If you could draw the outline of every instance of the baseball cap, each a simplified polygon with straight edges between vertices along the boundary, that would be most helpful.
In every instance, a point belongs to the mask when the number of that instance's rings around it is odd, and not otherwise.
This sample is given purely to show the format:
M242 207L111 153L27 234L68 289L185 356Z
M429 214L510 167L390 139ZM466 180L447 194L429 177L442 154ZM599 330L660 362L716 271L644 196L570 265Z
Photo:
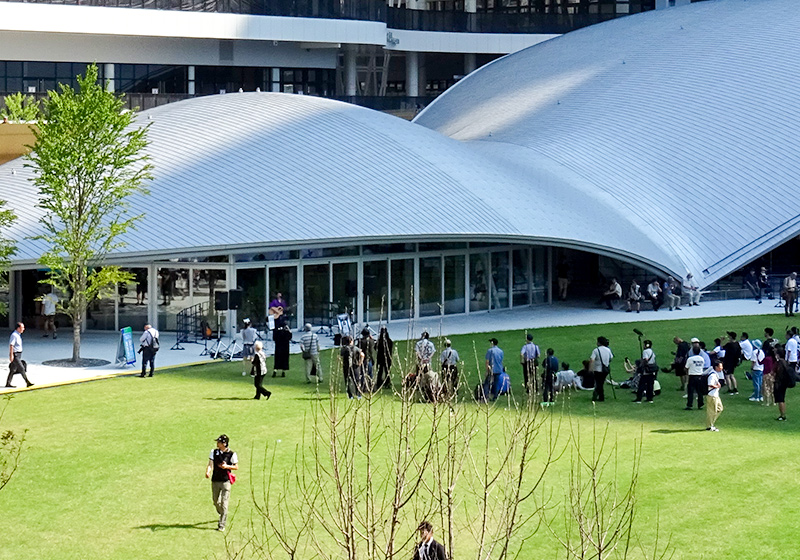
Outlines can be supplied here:
M495 338L490 338L489 340L492 344L497 345L499 343L497 339Z
M697 337L693 337L692 339L691 337L691 343L699 343L700 341Z
M527 337L526 337L528 341L532 341L533 339L533 338L532 334L527 334Z
M248 318L244 318L246 319L243 319L243 323L246 324L250 324L251 322L252 321Z
M221 442L225 445L227 446L229 442L229 439L227 435L223 434L216 438L215 442L216 441Z
M444 340L444 344L447 345L451 345L451 342L449 338L445 338Z

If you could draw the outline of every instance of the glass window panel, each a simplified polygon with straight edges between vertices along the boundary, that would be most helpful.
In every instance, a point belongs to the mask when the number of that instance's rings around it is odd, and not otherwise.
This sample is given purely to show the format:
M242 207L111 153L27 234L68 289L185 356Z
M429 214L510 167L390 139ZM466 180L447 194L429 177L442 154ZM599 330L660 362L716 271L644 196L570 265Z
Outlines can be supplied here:
M491 260L491 266L492 270L490 286L491 304L491 309L507 308L509 305L509 296L508 292L509 280L509 253L506 251L492 253Z
M419 243L419 252L442 251L458 249L464 249L467 247L467 243L452 242L444 242L440 243Z
M470 255L470 311L478 311L489 309L488 284L488 255L484 253Z
M300 252L303 258L322 258L348 256L359 256L359 248L356 246L351 246L349 247L317 248L311 249L305 249Z
M23 66L22 62L18 62L8 61L6 64L6 70L8 77L22 78L23 74Z
M416 247L414 243L400 243L398 244L391 244L369 245L363 246L363 254L386 254L397 253L414 252L416 251Z
M363 263L364 300L365 320L367 322L384 321L388 315L388 261L372 261Z
M514 249L513 254L513 306L520 306L529 304L529 288L530 280L528 274L529 269L528 265L529 253L527 249Z
M357 264L354 262L350 263L339 263L333 264L333 302L338 313L352 312L355 320L358 291L357 280Z
M534 290L533 291L533 303L544 303L547 299L547 258L546 249L542 247L537 247L533 249L533 261L532 265Z
M266 295L266 268L256 268L254 269L241 269L237 270L237 289L242 289L242 306L237 316L238 319L250 318L253 324L257 326L263 325L266 321L267 306Z
M281 266L269 268L269 288L270 292L269 296L271 302L279 292L286 303L284 314L287 323L291 328L296 328L297 324L296 310L297 306L297 266Z
M110 294L106 296L96 299L87 307L86 314L86 328L89 330L115 330L115 305L114 301L117 296Z
M465 256L461 255L456 256L448 256L444 258L445 289L444 296L444 309L446 314L465 313Z
M45 78L55 78L56 74L56 68L55 63L45 62L24 62L24 74L26 77Z
M228 290L225 270L211 269L206 270L202 269L195 269L192 271L193 293L193 299L191 305L202 304L204 305L203 309L207 312L207 323L215 330L219 327L224 328L226 312L216 313L214 309L215 297L215 292ZM217 323L218 319L220 322L219 326Z
M158 325L161 330L176 330L176 316L179 311L191 305L189 286L189 269L159 268L158 273Z
M330 302L330 268L328 264L319 264L317 265L307 265L303 267L304 316L304 321L317 325L329 325L331 317Z
M134 332L138 331L142 331L147 320L147 306L148 268L131 268L124 270L134 275L134 278L128 282L120 285L119 289L120 301L118 309L119 319L119 327L122 328L130 326Z
M413 317L413 305L412 292L414 280L414 263L413 259L391 260L391 319L405 319Z
M22 78L14 77L9 77L6 81L6 90L10 92L18 92L23 91L23 82Z
M71 79L75 77L72 72L72 63L56 63L56 77L60 79Z
M441 302L442 298L441 289L441 257L433 257L429 258L420 258L419 288L420 316L432 316L441 314Z

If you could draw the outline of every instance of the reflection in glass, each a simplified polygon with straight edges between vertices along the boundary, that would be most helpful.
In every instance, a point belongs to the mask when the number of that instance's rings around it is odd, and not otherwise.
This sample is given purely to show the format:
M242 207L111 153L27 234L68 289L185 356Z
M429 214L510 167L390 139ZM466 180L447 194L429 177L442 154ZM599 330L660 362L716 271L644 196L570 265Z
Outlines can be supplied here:
M534 289L533 292L533 303L544 303L547 299L547 249L542 247L535 247L533 250L533 260L532 264Z
M441 257L420 258L419 288L420 296L419 300L420 308L420 316L432 316L441 314L441 302L442 298L441 289Z
M509 280L509 253L506 251L492 253L491 262L492 271L491 276L490 290L491 294L491 309L507 308L509 305L509 296L508 292Z
M412 294L414 278L414 263L413 259L391 260L391 320L413 318L413 301Z
M372 261L363 263L364 300L365 322L384 321L388 315L388 261Z
M478 311L489 309L488 284L488 255L484 253L470 255L470 311Z
M339 313L352 313L354 321L357 315L356 303L358 293L357 278L357 263L339 263L333 264L333 302Z
M329 319L330 308L329 264L320 264L318 265L307 265L303 267L304 315L304 321L316 325L326 325L330 324Z
M255 268L253 269L241 269L237 270L237 288L242 290L242 306L237 316L238 319L249 318L255 326L262 325L266 322L266 272L265 268Z
M529 251L526 249L515 249L513 252L513 306L520 306L529 304L529 289L530 283L529 274Z
M147 292L148 282L148 268L133 268L124 270L134 275L134 279L119 286L118 290L119 296L118 315L119 313L119 328L130 326L134 332L138 331L142 331L147 320L147 306L148 296Z
M189 281L189 269L167 268L158 268L158 293L153 296L158 298L158 324L161 330L176 330L176 317L178 312L191 305Z
M455 256L448 256L444 258L444 272L445 276L444 295L444 310L446 314L464 313L465 309L465 258L462 254Z
M288 266L284 267L273 267L269 268L269 297L270 301L274 300L279 292L286 303L284 310L284 317L290 327L296 328L297 324L296 309L297 305L297 266Z

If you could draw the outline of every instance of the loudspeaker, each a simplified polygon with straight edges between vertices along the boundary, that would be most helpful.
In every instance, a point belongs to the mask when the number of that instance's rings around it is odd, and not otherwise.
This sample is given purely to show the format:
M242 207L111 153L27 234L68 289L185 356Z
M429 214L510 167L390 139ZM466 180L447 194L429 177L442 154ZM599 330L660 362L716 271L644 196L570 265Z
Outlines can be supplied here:
M357 288L357 280L347 279L345 286L345 297L355 297L358 295Z
M363 279L363 290L365 296L373 296L377 287L377 277L373 275L365 275Z
M229 309L234 310L239 310L242 306L243 294L243 290L237 289L233 289L229 291Z
M228 292L224 291L215 291L215 302L214 307L215 311L224 311L229 309L228 304Z

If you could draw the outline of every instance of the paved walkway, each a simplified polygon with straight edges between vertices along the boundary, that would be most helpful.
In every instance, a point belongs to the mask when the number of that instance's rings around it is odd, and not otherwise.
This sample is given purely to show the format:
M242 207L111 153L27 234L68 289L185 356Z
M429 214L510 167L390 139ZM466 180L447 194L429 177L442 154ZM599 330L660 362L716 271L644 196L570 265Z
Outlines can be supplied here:
M549 327L606 323L640 322L660 320L767 314L771 313L782 314L783 310L774 308L774 301L765 300L761 305L751 300L729 300L705 303L695 307L685 307L680 311L671 312L665 308L657 312L649 310L639 314L585 307L585 302L559 303L554 305L448 317L425 318L410 322L393 322L390 328L394 340L417 338L424 328L433 336L544 328ZM66 332L56 340L41 337L41 331L29 330L24 333L24 358L28 363L28 377L35 385L30 389L21 388L13 389L0 388L0 393L17 392L137 373L137 366L120 367L114 364L119 335L111 332L100 332L85 333L82 338L82 357L108 359L112 364L91 368L70 368L46 366L42 362L72 356L72 336ZM182 344L184 350L171 350L176 338L174 333L163 333L160 340L161 347L156 360L159 369L210 362L210 356L201 356L204 346L196 344ZM320 336L321 348L330 348L333 344L332 337ZM0 376L7 374L8 358L0 361ZM15 376L13 382L17 386L25 385L20 376ZM300 353L299 343L292 343L292 353ZM267 353L271 355L273 347L271 342L266 342ZM135 333L134 340L137 347L139 333ZM295 332L295 339L299 340L300 334ZM372 323L372 328L377 328L377 323Z

